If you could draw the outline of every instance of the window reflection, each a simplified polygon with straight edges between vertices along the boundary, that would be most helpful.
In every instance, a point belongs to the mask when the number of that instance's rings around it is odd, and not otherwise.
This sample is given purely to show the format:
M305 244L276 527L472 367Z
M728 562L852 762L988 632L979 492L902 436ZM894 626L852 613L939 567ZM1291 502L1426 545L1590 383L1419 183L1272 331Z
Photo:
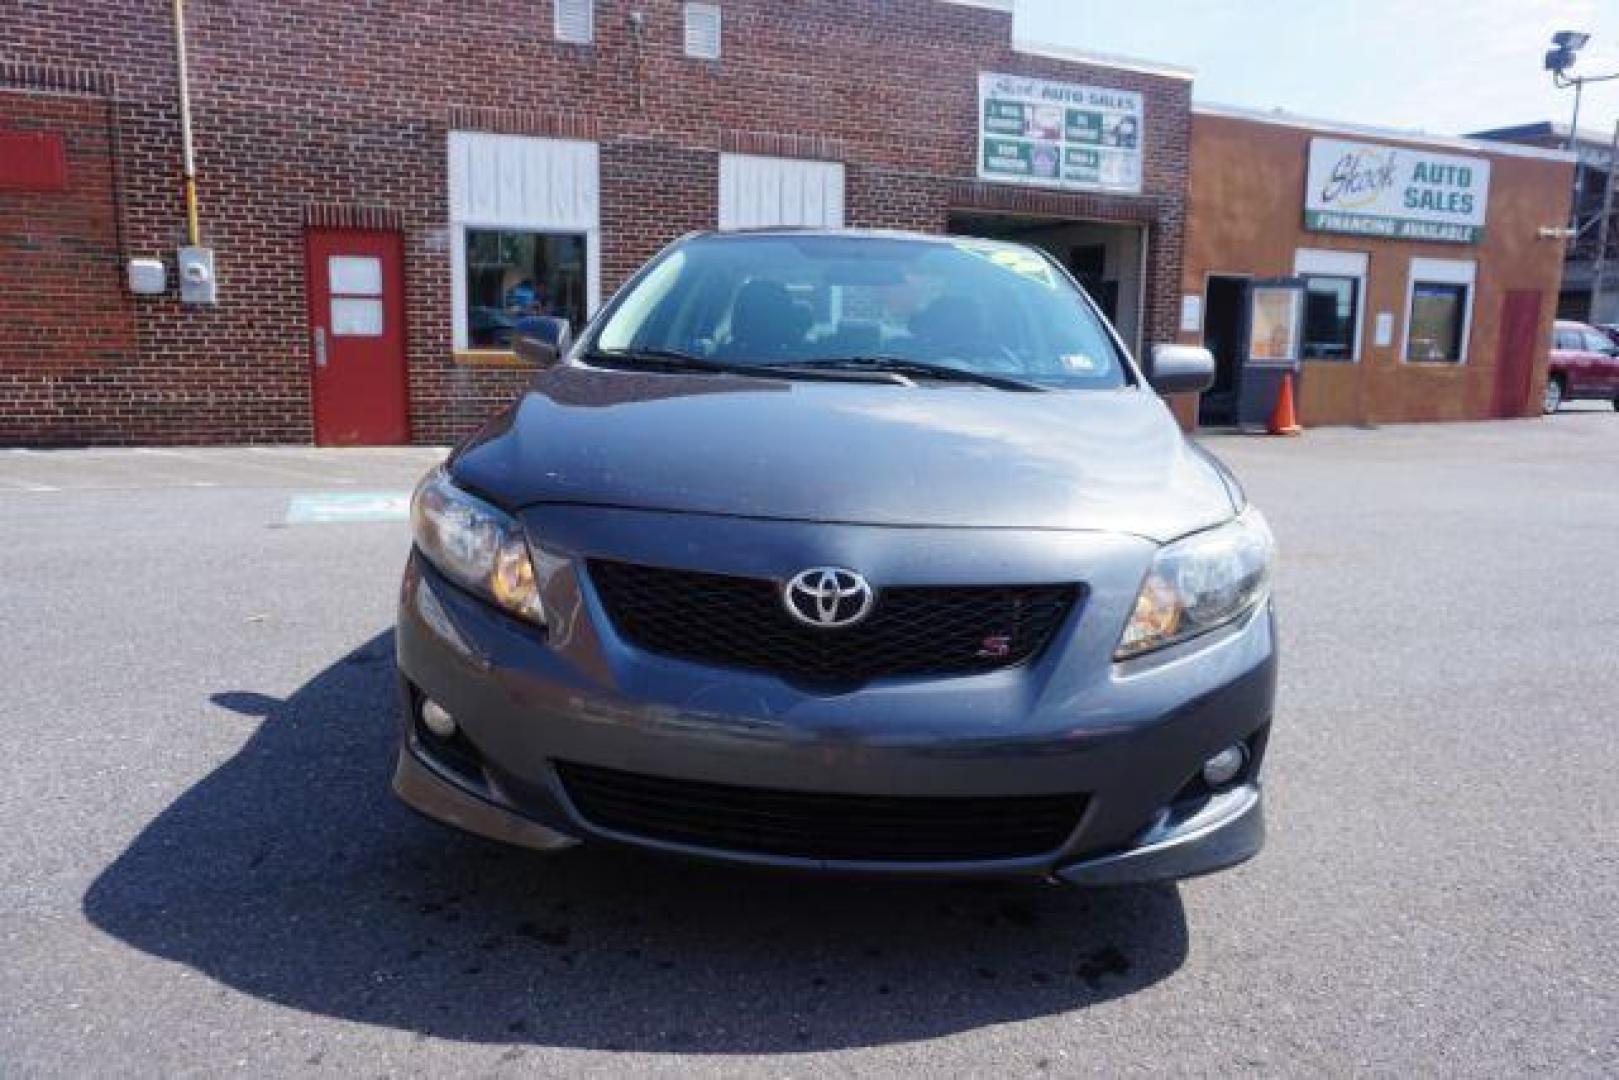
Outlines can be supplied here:
M526 320L546 315L567 318L577 333L587 317L586 264L586 239L584 235L469 228L466 232L466 290L468 341L472 348L508 348Z

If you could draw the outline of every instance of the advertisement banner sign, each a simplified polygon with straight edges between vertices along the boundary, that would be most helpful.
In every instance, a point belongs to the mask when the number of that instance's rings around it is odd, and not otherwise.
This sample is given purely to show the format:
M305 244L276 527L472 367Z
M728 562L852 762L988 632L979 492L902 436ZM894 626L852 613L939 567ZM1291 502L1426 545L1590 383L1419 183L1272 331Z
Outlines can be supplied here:
M1107 192L1140 193L1142 178L1143 99L1140 93L1001 74L979 73L979 115L978 176L984 180Z
M1486 217L1490 171L1490 160L1408 148L1314 137L1310 144L1305 197L1305 228L1316 231L1358 234L1408 240L1476 243L1482 238Z

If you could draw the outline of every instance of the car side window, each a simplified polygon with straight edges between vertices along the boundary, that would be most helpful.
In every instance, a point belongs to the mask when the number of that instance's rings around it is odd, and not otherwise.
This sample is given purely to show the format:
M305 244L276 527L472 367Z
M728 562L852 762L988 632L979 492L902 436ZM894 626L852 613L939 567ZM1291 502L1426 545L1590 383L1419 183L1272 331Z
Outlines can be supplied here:
M1565 330L1556 330L1554 344L1558 350L1577 350L1581 347L1577 335L1571 331Z
M1584 348L1588 351L1606 355L1613 351L1613 345L1604 335L1593 331L1587 331L1583 333L1584 339Z

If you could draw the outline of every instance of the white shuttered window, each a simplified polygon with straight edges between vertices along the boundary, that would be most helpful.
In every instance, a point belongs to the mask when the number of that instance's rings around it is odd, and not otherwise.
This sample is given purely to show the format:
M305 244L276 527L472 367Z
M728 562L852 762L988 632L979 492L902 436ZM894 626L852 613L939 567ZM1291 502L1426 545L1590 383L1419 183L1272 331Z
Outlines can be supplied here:
M479 335L498 338L503 325L485 325L523 312L502 312L509 299L529 311L540 310L529 292L550 292L546 313L567 315L577 323L594 312L600 301L600 189L598 145L593 142L456 131L448 135L448 166L455 348L488 346L489 341L472 341L468 321L479 321ZM521 264L502 276L493 269L492 252ZM478 249L479 260L469 266L469 233ZM468 296L479 285L497 296ZM540 280L548 272L554 280Z
M594 0L554 0L554 29L556 40L564 42L586 44L593 42Z
M723 230L780 227L842 228L844 220L844 168L841 163L725 153L720 160L719 227Z
M686 56L699 59L716 60L721 57L721 9L717 4L692 2L684 4L684 51Z

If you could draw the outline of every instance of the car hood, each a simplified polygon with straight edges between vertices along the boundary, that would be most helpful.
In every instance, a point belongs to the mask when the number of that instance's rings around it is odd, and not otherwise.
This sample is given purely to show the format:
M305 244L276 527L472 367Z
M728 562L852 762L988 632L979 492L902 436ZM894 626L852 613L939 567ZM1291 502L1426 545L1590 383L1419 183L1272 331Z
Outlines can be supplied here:
M484 428L455 455L450 470L459 483L512 510L538 503L571 503L777 519L898 526L1000 527L1121 531L1163 541L1228 519L1236 508L1234 490L1218 464L1184 438L1167 409L1154 395L1137 390L1019 393L965 386L781 380L724 375L621 372L566 366L543 373L518 403Z

